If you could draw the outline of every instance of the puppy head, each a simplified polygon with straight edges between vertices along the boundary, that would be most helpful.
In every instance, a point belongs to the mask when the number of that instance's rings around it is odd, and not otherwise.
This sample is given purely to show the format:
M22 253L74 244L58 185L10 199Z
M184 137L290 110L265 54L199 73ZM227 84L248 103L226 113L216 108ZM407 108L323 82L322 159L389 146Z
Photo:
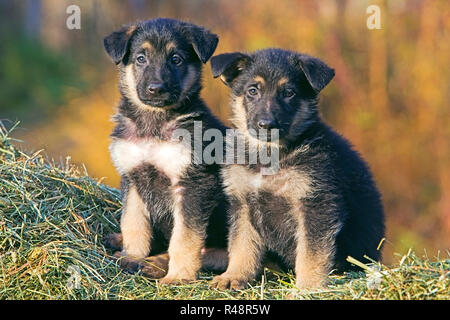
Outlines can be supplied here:
M206 63L216 48L219 38L214 34L198 26L172 19L155 19L126 26L104 38L104 46L109 56L119 67L121 75L120 86L122 94L137 106L146 109L162 109L176 106L191 95L199 92L201 88L201 71L202 63Z
M287 140L293 140L308 128L318 118L317 105L318 93L330 82L334 75L334 70L329 67L321 60L304 54L278 49L266 49L251 54L235 53L228 53L215 56L210 60L214 77L219 77L232 91L232 99L233 123L237 128L247 132L251 129L252 133L261 129L278 129L280 141Z

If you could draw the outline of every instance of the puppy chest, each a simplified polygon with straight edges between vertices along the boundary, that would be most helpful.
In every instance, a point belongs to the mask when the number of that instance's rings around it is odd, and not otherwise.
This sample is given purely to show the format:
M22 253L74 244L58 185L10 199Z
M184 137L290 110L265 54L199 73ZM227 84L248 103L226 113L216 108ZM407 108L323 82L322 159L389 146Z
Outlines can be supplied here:
M247 201L250 220L252 225L260 235L266 248L276 252L286 261L290 261L293 252L295 252L295 241L298 223L298 219L294 216L295 209L292 203L285 198L266 191L261 191L257 193L250 193L247 197Z
M241 200L245 200L249 194L258 194L267 196L270 194L280 199L284 198L290 203L298 203L303 198L312 192L312 182L308 175L293 168L281 169L276 173L272 175L264 175L260 172L255 172L244 166L234 165L224 169L222 173L226 192L230 195ZM262 196L260 203L262 206L270 204L265 202Z
M291 220L290 213L292 209L292 205L289 200L283 197L264 190L260 190L257 192L251 192L246 197L246 202L248 206L251 220L254 226L262 230L269 231L278 229Z
M168 177L172 182L176 182L183 174L188 166L191 162L191 154L190 149L180 143L155 140L149 139L131 140L115 139L110 146L110 151L112 160L116 168L120 174L126 174L143 164L148 164L152 165L159 171Z
M238 202L247 204L249 216L252 224L255 228L262 236L267 247L279 250L285 250L280 248L291 247L287 244L293 244L298 224L303 215L301 210L302 206L302 200L312 192L311 181L309 177L304 173L294 168L280 169L275 175L266 175L250 170L243 166L230 166L224 170L223 175L226 193Z

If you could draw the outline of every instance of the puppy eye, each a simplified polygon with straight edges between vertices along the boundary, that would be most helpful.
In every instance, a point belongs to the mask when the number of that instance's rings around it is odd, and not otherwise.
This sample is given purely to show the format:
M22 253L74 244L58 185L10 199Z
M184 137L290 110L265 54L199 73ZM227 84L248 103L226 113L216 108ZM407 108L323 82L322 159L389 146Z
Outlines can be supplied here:
M145 64L146 62L146 57L143 55L139 55L136 59L136 61L140 64Z
M180 64L184 61L183 60L178 54L174 54L171 58L171 62L176 65L182 65Z
M290 88L284 90L284 97L289 98L293 98L291 97L295 96L295 91L292 89L288 89Z
M258 89L254 87L250 87L247 92L250 96L256 96L258 93Z

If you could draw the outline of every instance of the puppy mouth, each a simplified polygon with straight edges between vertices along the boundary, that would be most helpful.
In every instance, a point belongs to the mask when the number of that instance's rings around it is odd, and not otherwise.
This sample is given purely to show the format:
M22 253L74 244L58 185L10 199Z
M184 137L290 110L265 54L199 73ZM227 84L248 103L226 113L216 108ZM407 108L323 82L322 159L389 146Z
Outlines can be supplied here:
M173 103L163 99L141 99L142 102L147 105L154 107L164 107L172 105Z
M173 95L168 96L170 97L164 97L158 98L160 97L148 98L141 98L140 96L140 100L145 104L154 107L158 107L162 108L171 106L177 102L178 98Z
M137 89L137 95L140 101L146 105L153 107L157 107L162 108L171 106L177 103L180 97L177 89L173 88L164 92L157 94L149 94L145 89L145 88L140 85Z

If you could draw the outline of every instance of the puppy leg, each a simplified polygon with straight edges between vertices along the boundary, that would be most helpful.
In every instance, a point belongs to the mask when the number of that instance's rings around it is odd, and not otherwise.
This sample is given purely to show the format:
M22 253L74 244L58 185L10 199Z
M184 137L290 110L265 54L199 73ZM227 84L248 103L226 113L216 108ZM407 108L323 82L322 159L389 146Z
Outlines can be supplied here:
M318 242L312 243L307 239L303 221L300 221L298 226L296 256L295 264L296 282L296 286L300 289L311 289L324 287L326 285L328 273L331 269L332 265L333 249L331 244L327 244L323 239L316 241Z
M174 195L175 202L173 215L174 219L174 224L171 239L170 239L168 252L170 256L167 275L161 280L161 284L173 284L181 282L187 282L196 280L197 273L201 266L201 250L204 245L206 225L204 226L198 226L194 232L186 223L185 218L185 213L183 210L183 199L182 192L178 191Z
M123 210L121 218L121 225L122 241L123 247L121 253L115 255L116 257L121 256L118 263L123 267L133 272L137 270L139 267L140 260L148 256L150 251L151 229L149 221L149 214L145 204L135 188L132 184L126 193Z
M254 278L260 267L262 256L262 242L260 236L251 223L247 206L243 205L235 214L237 214L237 219L233 224L229 242L229 263L226 272L212 279L211 286L223 290L228 288L237 290L245 288L248 282Z
M161 281L162 284L174 284L182 282L196 281L197 273L201 266L201 250L204 244L204 238L194 231L189 229L182 220L175 223L172 237L169 246L169 256L168 273Z

